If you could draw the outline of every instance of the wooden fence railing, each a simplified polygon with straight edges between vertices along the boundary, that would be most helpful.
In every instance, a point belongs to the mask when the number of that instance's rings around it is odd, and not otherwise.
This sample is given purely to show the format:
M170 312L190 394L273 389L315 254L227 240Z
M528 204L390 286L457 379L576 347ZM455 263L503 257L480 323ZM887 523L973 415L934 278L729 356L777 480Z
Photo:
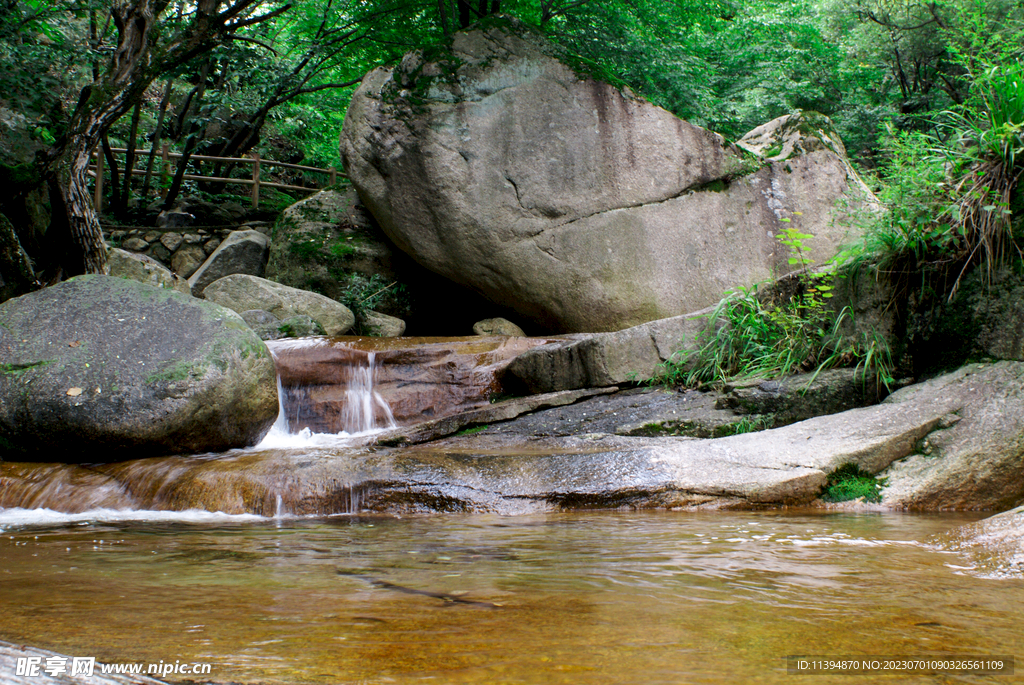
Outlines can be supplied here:
M297 191L316 192L320 189L263 181L260 178L261 167L278 167L321 174L329 176L329 184L334 185L338 178L338 171L332 167L326 169L263 159L257 154L247 157L235 158L198 155L189 155L190 160L253 165L251 178L214 177L190 174L184 174L182 179L214 183L251 185L252 208L259 208L260 187ZM95 179L94 188L94 205L97 212L102 211L104 178L104 156L95 150L92 155L96 162L88 167L89 174ZM171 175L171 160L177 160L183 156L179 153L170 152L169 147L165 144L161 151L160 186L162 194L166 194L167 180ZM136 159L148 159L151 150L138 148L135 152ZM128 152L126 148L111 148L111 153L124 155ZM131 172L133 176L146 175L146 170L132 168Z

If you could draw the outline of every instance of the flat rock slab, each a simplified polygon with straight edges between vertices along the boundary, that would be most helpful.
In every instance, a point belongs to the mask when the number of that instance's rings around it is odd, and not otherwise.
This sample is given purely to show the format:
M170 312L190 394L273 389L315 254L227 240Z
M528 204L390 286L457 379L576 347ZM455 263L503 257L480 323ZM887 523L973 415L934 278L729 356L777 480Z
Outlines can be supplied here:
M485 429L490 422L503 422L534 411L571 404L585 398L617 392L617 387L587 390L565 391L508 400L488 406L417 424L411 427L393 430L377 437L374 442L379 445L395 445L418 444L435 440L451 435L469 427L478 426Z
M689 390L684 392L661 388L635 388L608 394L588 397L583 395L577 402L524 415L513 420L489 426L483 434L525 438L536 437L566 437L583 434L608 434L645 437L688 437L709 438L734 433L737 421L742 420L731 409L716 409L717 394ZM564 391L556 395L580 391Z

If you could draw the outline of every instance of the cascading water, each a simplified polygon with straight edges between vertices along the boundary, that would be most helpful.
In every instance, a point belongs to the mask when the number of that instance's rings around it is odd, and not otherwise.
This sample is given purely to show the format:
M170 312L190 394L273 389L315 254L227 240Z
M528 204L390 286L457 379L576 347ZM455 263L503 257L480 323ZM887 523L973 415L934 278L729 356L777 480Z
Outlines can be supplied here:
M346 401L342 414L344 432L351 434L365 433L371 431L396 427L396 422L388 404L375 389L377 368L375 352L369 352L365 363L349 367L349 376L348 387L345 392Z
M371 434L397 426L392 412L387 402L374 387L379 366L375 352L353 351L342 373L345 382L344 401L340 413L340 430L336 433L318 433L308 426L303 426L299 414L309 389L301 387L285 387L279 372L277 380L279 411L277 419L268 434L257 447L264 448L299 447L325 443L341 438ZM276 363L279 356L271 350ZM313 341L307 344L318 345L321 341Z

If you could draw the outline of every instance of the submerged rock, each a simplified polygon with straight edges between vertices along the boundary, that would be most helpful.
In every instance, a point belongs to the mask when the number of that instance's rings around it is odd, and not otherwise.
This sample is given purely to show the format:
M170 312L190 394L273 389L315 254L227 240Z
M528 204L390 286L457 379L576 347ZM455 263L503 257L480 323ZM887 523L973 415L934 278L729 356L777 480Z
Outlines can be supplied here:
M815 236L804 245L815 262L825 261L849 238L835 206L840 199L857 206L866 190L855 178L828 120L820 115L791 117L776 128L800 135L788 157L765 160L624 91L582 75L560 61L560 50L539 34L512 20L456 33L449 46L410 53L393 69L375 69L365 77L347 112L340 144L346 169L361 198L396 245L430 269L511 308L544 329L559 332L610 331L694 311L717 302L725 290L767 279L772 273L789 271L790 249L778 240L790 228Z
M222 307L176 292L124 279L102 276L83 276L0 304L0 453L6 459L76 462L94 462L135 456L224 450L253 444L267 430L277 414L274 366L266 347L236 314Z

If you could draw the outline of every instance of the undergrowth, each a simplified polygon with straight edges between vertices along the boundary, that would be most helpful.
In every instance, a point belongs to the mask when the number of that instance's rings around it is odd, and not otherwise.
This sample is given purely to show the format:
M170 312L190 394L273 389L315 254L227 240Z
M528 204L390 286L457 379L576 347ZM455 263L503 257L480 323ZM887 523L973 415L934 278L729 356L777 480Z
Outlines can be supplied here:
M887 484L887 479L878 479L872 474L863 470L855 464L846 464L829 474L826 487L820 498L827 502L842 502L862 498L867 502L877 503L881 501L881 488Z
M810 284L800 296L778 305L764 302L757 296L756 288L742 288L728 295L709 317L711 325L698 349L680 351L661 364L652 383L676 386L721 388L731 380L755 377L776 378L800 372L818 372L840 366L855 366L866 381L873 376L877 385L888 388L893 381L893 364L888 346L881 336L845 333L854 327L845 325L852 315L847 307L836 312L825 304L830 287L828 283Z

